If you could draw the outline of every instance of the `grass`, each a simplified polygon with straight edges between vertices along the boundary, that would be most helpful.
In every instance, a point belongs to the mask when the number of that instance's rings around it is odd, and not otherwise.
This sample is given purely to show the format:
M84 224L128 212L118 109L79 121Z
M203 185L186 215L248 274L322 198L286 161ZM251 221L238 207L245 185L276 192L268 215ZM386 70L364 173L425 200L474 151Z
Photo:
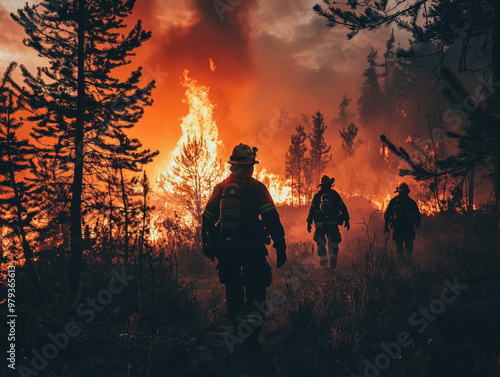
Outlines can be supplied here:
M273 268L274 281L268 292L269 310L273 312L265 324L262 338L267 354L256 360L248 360L238 352L230 354L221 335L230 328L225 315L224 291L216 276L215 265L194 250L184 250L175 256L145 264L141 274L131 265L129 273L136 277L87 323L76 312L77 306L108 286L113 269L119 271L122 267L115 262L86 258L81 295L74 301L67 292L67 259L64 254L41 257L37 264L48 298L42 306L34 307L27 289L29 285L22 268L18 269L17 282L18 287L17 362L30 367L31 349L41 350L50 341L49 334L60 332L68 321L76 320L82 331L41 371L40 376L235 376L363 376L368 363L374 364L383 350L381 344L395 342L403 331L407 331L413 342L401 348L401 353L384 369L379 368L380 376L499 376L500 334L500 257L498 251L498 234L490 217L480 214L471 219L438 217L427 219L418 237L426 239L418 250L426 259L438 261L431 266L401 267L391 254L392 241L385 245L385 236L368 223L366 229L352 245L350 257L341 250L338 268L334 276L329 269L320 269L311 242L299 242L288 245L288 263L281 269ZM409 324L410 316L440 297L446 279L452 283L456 279L468 287L419 333L419 327ZM275 264L275 257L271 251L270 264ZM2 315L6 315L6 307L1 305ZM433 249L421 247L434 244Z

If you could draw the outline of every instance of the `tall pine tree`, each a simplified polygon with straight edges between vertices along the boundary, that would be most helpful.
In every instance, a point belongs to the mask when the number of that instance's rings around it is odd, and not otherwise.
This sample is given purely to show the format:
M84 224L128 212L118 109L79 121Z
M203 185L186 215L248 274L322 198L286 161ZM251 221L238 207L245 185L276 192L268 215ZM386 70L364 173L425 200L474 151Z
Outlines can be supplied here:
M361 120L363 126L372 128L377 125L380 119L383 94L378 81L379 77L377 70L377 51L372 48L370 52L367 56L368 67L363 74L364 79L360 87L361 93L358 102L358 110Z
M32 286L33 297L37 299L41 298L42 290L33 260L33 250L29 238L34 231L33 220L37 213L37 208L33 185L23 177L31 171L31 161L36 154L36 150L27 139L19 139L16 132L23 124L15 116L23 110L22 103L9 85L11 74L15 67L15 63L11 63L5 73L0 86L0 205L2 213L0 219L0 228L7 227L10 231L7 237L19 240L26 267L28 277ZM13 259L18 251L14 244L9 250Z
M13 19L23 27L27 35L23 43L48 60L48 66L40 68L35 76L21 65L29 99L29 105L37 113L29 119L38 123L33 129L33 136L39 141L44 140L54 148L45 156L52 159L63 171L68 170L71 178L71 242L70 287L75 292L79 285L82 263L82 198L85 193L84 176L88 163L87 152L92 150L95 156L105 157L116 152L127 129L133 127L143 114L143 108L153 103L150 97L154 84L154 80L142 88L139 83L143 71L140 67L124 79L115 74L115 69L130 64L130 57L134 55L133 51L150 38L151 33L143 30L140 20L125 36L119 32L126 27L124 20L131 14L135 0L75 0L62 3L55 0L44 0L39 4L31 6L27 5L16 14L12 14Z
M310 158L310 167L317 182L319 182L321 175L327 167L329 163L332 159L332 155L330 154L331 146L328 146L325 141L324 136L327 126L324 122L324 116L319 110L312 116L312 129L308 136L310 144L309 156Z
M296 133L291 135L291 144L285 158L285 177L291 179L292 188L292 205L293 203L293 192L296 192L298 200L298 206L301 206L302 201L301 200L303 193L305 192L306 170L309 163L309 159L307 156L307 151L308 149L306 143L307 136L302 125L298 125L296 128Z

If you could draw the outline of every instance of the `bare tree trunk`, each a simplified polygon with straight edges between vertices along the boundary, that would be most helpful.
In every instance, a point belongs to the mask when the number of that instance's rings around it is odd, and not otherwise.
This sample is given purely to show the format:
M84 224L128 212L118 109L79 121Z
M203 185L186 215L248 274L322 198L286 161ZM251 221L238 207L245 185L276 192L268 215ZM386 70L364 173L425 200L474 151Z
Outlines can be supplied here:
M474 168L471 168L470 173L469 183L468 202L468 210L471 214L474 210L474 207L473 209L474 203Z
M130 222L128 210L128 201L123 173L123 169L120 165L120 183L122 196L122 200L124 208L125 223L124 224L124 264L127 265L129 257L129 245L130 241L129 234L129 230Z
M494 2L494 19L493 42L492 50L493 58L493 82L500 82L500 1L496 0ZM494 188L495 196L496 212L500 214L500 154L497 150L494 154L493 162L494 166ZM493 94L493 108L498 111L500 104L500 90L497 89Z
M78 0L78 41L77 54L78 66L77 89L77 116L75 122L75 131L74 135L75 151L75 163L72 189L71 212L71 249L70 272L70 288L73 293L77 291L81 280L82 262L82 215L81 211L83 184L83 162L84 155L83 151L84 133L84 119L86 102L85 95L85 0Z

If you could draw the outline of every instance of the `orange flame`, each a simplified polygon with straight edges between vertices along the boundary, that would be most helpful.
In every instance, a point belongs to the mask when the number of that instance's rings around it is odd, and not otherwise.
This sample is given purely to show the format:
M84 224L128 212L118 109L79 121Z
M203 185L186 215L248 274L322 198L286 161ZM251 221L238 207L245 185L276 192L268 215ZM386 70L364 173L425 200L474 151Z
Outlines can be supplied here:
M228 157L221 154L225 150L224 146L218 135L218 129L216 123L213 118L213 112L215 105L210 101L209 94L209 87L201 85L195 80L188 77L188 72L186 69L183 75L182 84L186 89L185 93L186 97L185 101L189 106L189 112L182 120L181 127L182 133L172 154L166 170L163 174L173 177L173 172L176 166L176 160L181 154L183 146L190 140L196 139L203 140L208 151L209 161L204 161L204 166L213 166ZM290 200L291 196L291 191L288 181L275 174L267 172L266 167L255 171L255 177L266 185L276 204L281 204ZM204 174L211 175L211 180L215 180L215 183L222 181L228 174L228 168L224 172L222 168L221 171L216 173L215 178L212 171L202 171L198 172L202 181L205 177ZM202 198L208 198L213 187L204 187L200 193ZM173 187L166 182L166 186L162 187L168 192L173 193Z

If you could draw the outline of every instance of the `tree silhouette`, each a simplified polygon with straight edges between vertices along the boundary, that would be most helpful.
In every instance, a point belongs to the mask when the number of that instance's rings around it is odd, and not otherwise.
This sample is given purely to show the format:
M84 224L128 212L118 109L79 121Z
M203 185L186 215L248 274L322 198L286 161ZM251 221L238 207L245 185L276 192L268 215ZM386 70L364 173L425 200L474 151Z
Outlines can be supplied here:
M16 132L23 124L15 118L22 109L22 102L17 97L13 90L9 87L10 76L15 67L16 63L11 63L7 68L0 86L0 206L2 213L0 220L0 228L7 227L12 232L6 236L19 239L27 271L33 290L33 296L37 299L41 298L42 291L39 279L33 260L33 251L29 238L35 229L32 222L37 213L36 197L34 191L34 186L22 177L31 171L31 161L37 152L27 139L21 140L17 137ZM13 257L17 252L14 244L9 251Z
M456 45L460 49L459 72L468 70L472 72L493 70L493 81L500 81L500 3L495 0L480 1L470 0L451 1L443 0L409 0L399 1L395 4L389 1L367 0L349 0L343 1L323 0L324 8L317 4L313 7L314 11L327 20L327 26L331 28L338 26L344 27L349 30L346 38L350 39L363 30L372 30L393 24L410 33L415 43L419 44L426 43L432 45L434 49L433 55L440 55L438 72L445 60L444 56L450 52L450 47ZM486 63L479 67L474 63L479 61ZM409 55L414 54L410 48ZM484 47L477 48L478 44Z
M360 116L362 124L364 127L370 126L372 127L379 122L381 113L380 110L382 108L383 100L383 94L378 81L379 75L377 71L377 51L372 48L367 57L368 67L363 74L364 80L360 86L361 94L358 100L358 112Z
M332 155L330 154L331 146L328 146L325 141L324 136L327 126L324 122L324 116L318 111L312 116L312 129L308 136L310 144L309 155L310 166L315 178L319 182L322 173L327 168L329 163L332 159Z
M355 114L352 112L348 112L348 108L352 100L352 99L347 96L347 93L344 93L341 101L339 105L339 110L338 117L334 119L334 122L342 127L348 124Z
M70 287L75 292L79 285L82 263L82 199L84 195L84 174L89 173L86 154L92 149L95 157L106 158L106 152L112 153L122 141L125 130L132 127L143 115L143 107L152 104L150 95L155 83L151 82L144 87L139 86L143 68L136 69L124 80L117 78L113 73L115 69L130 64L130 56L134 55L133 51L150 38L151 33L143 30L140 20L126 36L118 32L125 27L124 21L132 12L134 1L76 0L63 3L45 0L39 4L31 6L27 5L16 14L12 14L13 19L23 27L27 37L23 42L49 61L48 66L39 68L36 75L31 74L25 67L21 66L27 88L25 92L29 106L35 114L28 119L38 123L33 129L33 136L39 141L44 140L54 148L46 151L46 158L50 158L64 171L71 171L71 237Z
M286 178L291 178L292 192L297 192L298 206L301 206L301 198L304 191L305 175L307 167L309 163L309 159L306 154L308 149L306 143L307 136L303 126L299 125L296 128L296 133L291 135L291 143L285 157L285 174ZM293 194L292 196L292 206L293 204Z
M342 148L347 156L352 157L354 156L357 148L355 141L358 131L358 127L354 123L350 123L348 127L343 129L341 132L339 129L339 133L342 140Z

